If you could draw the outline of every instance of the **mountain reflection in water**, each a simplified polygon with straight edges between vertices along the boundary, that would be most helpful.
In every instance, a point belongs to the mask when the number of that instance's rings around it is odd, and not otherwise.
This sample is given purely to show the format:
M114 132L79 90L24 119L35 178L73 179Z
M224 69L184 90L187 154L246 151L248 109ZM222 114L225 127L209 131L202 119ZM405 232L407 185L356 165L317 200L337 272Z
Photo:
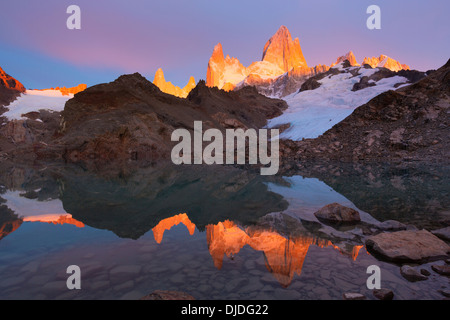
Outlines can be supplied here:
M366 278L366 266L375 263L389 270L389 266L373 257L360 252L365 252L360 231L350 232L325 226L314 220L314 210L335 201L360 209L363 219L383 221L390 216L380 208L405 207L399 218L429 225L446 218L448 187L445 174L418 171L388 170L376 168L311 168L291 177L262 177L257 173L227 166L195 167L156 166L116 173L93 172L76 166L50 166L41 168L11 166L0 171L0 268L4 277L0 286L6 288L0 297L22 297L22 288L27 286L31 298L41 274L28 275L15 287L8 284L20 281L13 277L16 270L47 270L47 278L51 280L55 269L63 270L76 256L83 270L94 272L92 289L82 291L88 297L103 297L97 288L109 280L114 287L107 297L121 297L133 288L120 289L119 283L134 283L135 291L144 294L151 288L164 289L167 283L170 288L194 292L198 298L246 298L251 290L255 297L282 287L290 298L298 298L298 292L305 292L305 297L340 298L344 287L350 290ZM114 265L133 264L140 275L118 281L113 278ZM399 296L410 297L411 292L407 282L398 292ZM231 287L236 283L248 283L237 296ZM64 287L58 293L46 292L49 297L66 297ZM316 286L334 286L338 289L309 291ZM206 284L214 277L214 286L224 288L216 292ZM338 268L336 281L330 275L328 268ZM398 267L393 266L390 272L398 272ZM182 283L182 274L190 275ZM346 281L338 280L346 273ZM431 210L425 217L424 208Z

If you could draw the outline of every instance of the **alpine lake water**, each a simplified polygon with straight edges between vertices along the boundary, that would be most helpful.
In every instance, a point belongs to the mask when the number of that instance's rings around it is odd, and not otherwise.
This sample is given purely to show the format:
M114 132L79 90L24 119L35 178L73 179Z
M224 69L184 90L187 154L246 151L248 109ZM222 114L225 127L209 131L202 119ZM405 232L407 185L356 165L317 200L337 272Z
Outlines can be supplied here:
M385 166L326 166L314 165L288 176L261 176L250 171L228 166L149 166L144 168L102 173L78 166L45 165L25 166L2 164L0 179L0 299L138 299L156 290L173 290L186 292L197 299L284 299L342 299L343 292L360 292L370 299L375 299L366 285L368 265L380 266L382 287L393 290L396 299L443 299L438 290L450 288L448 279L432 272L429 263L421 266L432 273L426 281L410 282L401 276L399 265L379 260L367 251L364 245L365 234L379 222L393 220L429 230L442 228L449 219L450 205L449 168L425 168L402 169ZM334 201L360 211L362 222L352 226L335 227L319 223L313 212ZM69 265L78 265L81 271L81 290L68 290L66 283Z

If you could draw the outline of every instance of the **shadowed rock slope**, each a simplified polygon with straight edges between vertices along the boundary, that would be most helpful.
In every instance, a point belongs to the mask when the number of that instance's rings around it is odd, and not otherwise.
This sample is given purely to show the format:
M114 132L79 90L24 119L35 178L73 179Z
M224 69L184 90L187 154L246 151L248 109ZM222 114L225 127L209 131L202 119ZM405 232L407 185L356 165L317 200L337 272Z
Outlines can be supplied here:
M308 159L334 160L348 162L356 161L377 162L391 162L408 161L449 162L450 156L449 150L450 122L449 114L450 100L450 59L445 65L425 78L413 84L394 91L391 90L381 94L359 107L349 116L316 139L308 139L297 142L283 141L283 157L302 161Z

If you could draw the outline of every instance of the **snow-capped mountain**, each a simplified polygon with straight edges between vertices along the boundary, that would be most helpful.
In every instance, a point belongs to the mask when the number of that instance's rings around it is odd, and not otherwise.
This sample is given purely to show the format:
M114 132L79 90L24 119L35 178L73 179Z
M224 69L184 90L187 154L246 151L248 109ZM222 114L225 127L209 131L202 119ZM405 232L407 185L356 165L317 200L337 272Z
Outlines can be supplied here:
M228 91L241 88L245 86L255 86L260 93L270 97L283 97L296 92L305 81L310 77L329 70L329 68L348 60L351 66L369 65L373 68L383 67L392 71L409 70L409 66L400 63L392 58L383 55L379 57L367 58L359 65L353 52L351 51L337 58L336 62L330 65L320 64L314 67L309 67L303 54L298 37L293 40L287 27L281 26L277 32L268 40L264 47L261 61L255 61L247 67L242 65L236 57L231 58L228 54L225 59L222 46L219 42L215 47L208 63L206 82L207 86L220 88Z
M220 43L215 46L213 53L208 63L206 84L211 87L215 86L221 89L229 90L246 86L256 86L260 92L268 96L282 96L283 93L278 94L277 90L278 86L276 83L278 79L279 83L283 82L280 77L292 77L296 79L304 79L307 77L328 70L323 66L309 67L303 55L298 38L292 39L290 32L285 26L281 26L277 32L268 40L264 47L261 61L255 61L247 67L243 66L237 58L232 58L228 55L224 59L223 49Z

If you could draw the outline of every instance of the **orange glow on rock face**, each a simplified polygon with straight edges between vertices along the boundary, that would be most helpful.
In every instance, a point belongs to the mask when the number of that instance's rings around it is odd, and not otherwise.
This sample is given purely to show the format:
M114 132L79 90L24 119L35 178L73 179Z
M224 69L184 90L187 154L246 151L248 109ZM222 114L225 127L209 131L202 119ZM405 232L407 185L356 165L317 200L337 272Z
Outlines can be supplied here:
M163 71L160 67L156 72L154 77L153 84L157 86L162 92L176 96L182 98L186 98L192 89L195 88L196 84L195 79L191 76L185 87L181 88L172 84L170 81L166 82Z
M73 218L71 214L45 214L47 215L42 215L25 217L22 221L33 222L43 222L57 224L63 225L64 224L70 224L75 226L81 228L85 226L84 223L81 222Z
M87 88L87 85L85 84L79 84L78 86L66 88L67 87L58 87L46 89L42 89L41 91L50 90L59 90L63 96L66 95L72 94L76 94L83 91Z
M195 231L195 224L193 224L185 213L182 213L166 219L160 221L157 226L156 226L152 229L155 240L158 244L162 242L163 237L164 233L166 230L170 230L172 227L177 225L181 223L185 225L186 226L188 230L190 235L193 235Z

